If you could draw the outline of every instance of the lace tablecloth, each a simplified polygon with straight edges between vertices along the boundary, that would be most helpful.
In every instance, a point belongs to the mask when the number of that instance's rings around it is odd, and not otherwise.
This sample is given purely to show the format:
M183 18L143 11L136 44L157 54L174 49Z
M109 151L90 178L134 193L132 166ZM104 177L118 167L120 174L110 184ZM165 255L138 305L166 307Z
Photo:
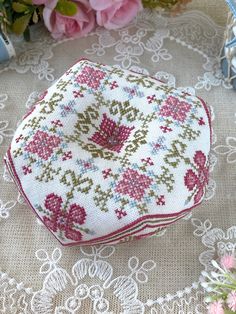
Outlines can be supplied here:
M205 196L205 200L190 216L170 227L161 236L128 243L116 246L103 246L63 248L39 221L18 193L3 164L0 169L0 313L58 313L134 313L170 313L207 313L204 301L204 292L201 286L201 271L211 269L211 259L217 259L225 253L233 253L236 248L236 206L236 135L235 131L236 115L236 92L229 88L222 78L219 68L218 55L222 44L224 28L215 24L210 17L199 11L189 11L178 17L172 18L160 16L155 12L143 11L133 23L121 30L111 32L98 28L86 38L74 40L54 41L42 27L35 27L33 43L26 43L17 38L13 38L18 57L0 66L0 155L2 160L22 114L33 104L39 93L50 85L71 65L82 56L100 62L119 65L124 68L147 73L180 88L199 95L205 99L211 108L214 132L211 160L211 177Z

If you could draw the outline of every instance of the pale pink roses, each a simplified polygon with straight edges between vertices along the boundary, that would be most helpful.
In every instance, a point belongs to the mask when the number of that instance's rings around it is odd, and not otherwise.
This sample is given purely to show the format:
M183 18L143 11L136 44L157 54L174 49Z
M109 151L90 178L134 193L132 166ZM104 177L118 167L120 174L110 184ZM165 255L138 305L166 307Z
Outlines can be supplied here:
M231 270L232 268L236 268L236 261L233 255L226 255L222 257L220 261L221 265L227 270Z
M64 36L71 37L80 37L85 35L91 31L94 27L95 23L95 14L87 0L82 0L74 1L77 5L78 9L76 14L72 16L65 16L55 10L58 0L33 0L33 4L44 4L45 6L43 10L43 16L44 22L46 26L51 33L54 38L56 39L60 38Z
M103 26L108 29L115 29L120 28L132 21L132 20L142 8L142 4L140 0L89 0L92 7L96 12L96 17L98 25Z
M120 28L128 24L137 14L142 8L142 0L75 0L71 1L77 6L77 13L71 16L64 15L57 10L57 5L59 0L33 0L32 2L36 5L44 5L43 14L44 23L54 38L58 39L64 36L69 37L80 37L89 33L95 27L95 16L97 24L108 29L115 29Z

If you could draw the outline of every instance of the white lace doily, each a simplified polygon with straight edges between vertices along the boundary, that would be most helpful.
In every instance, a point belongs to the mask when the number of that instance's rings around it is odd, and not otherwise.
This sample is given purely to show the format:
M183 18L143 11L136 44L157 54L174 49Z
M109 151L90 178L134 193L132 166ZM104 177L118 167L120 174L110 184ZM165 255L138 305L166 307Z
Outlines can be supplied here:
M39 94L82 56L98 61L149 74L185 91L197 94L206 100L211 108L214 132L211 159L211 177L205 197L205 202L194 210L192 214L166 230L160 237L131 242L114 247L97 246L84 248L64 248L50 235L27 206L15 186L2 163L0 169L0 313L34 313L38 314L55 313L105 313L196 314L207 313L203 290L200 285L201 279L201 270L211 270L211 259L217 259L225 253L233 253L236 249L236 216L235 212L236 136L235 132L236 112L235 92L225 83L220 70L218 57L223 38L224 29L203 13L196 11L189 11L175 18L161 16L156 13L145 10L125 29L109 32L99 27L85 38L74 40L65 39L56 43L40 25L34 28L33 43L27 43L18 38L12 38L17 52L17 57L0 66L0 154L2 159L16 127L27 108L33 105Z

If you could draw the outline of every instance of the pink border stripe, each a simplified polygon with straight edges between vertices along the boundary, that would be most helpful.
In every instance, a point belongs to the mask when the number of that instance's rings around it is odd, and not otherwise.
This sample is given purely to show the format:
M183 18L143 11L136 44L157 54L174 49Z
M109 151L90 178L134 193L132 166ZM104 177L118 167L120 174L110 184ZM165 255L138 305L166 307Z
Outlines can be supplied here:
M111 240L108 239L101 242L96 242L96 240L90 240L89 245L104 244L111 244L119 240L121 240L129 236L135 235L135 234L144 230L147 228L152 229L162 227L166 227L174 223L182 218L188 214L187 212L186 215L181 215L177 217L177 218L170 222L165 223L156 225L147 225L149 224L144 225L141 229L135 230L131 233L125 233L127 234L120 236L122 237L115 238ZM70 244L64 244L64 246L73 246L74 244L72 243ZM155 233L155 231L151 233ZM137 237L139 237L138 234ZM191 211L190 209L189 211ZM121 242L120 244L122 244Z
M156 222L152 223L149 218L149 220L147 220L145 219L139 226L138 224L138 229L135 229L135 225L133 228L129 228L126 233L124 233L121 235L118 234L110 239L110 237L107 239L101 240L101 241L94 239L95 240L90 240L87 242L94 244L112 243L118 241L116 240L121 239L131 235L134 235L142 231L146 228L151 228L151 229L155 228L164 227L172 224L176 221L182 218L188 214L188 212L185 213L174 218L170 221L168 221L162 220L165 222ZM74 244L73 243L71 244L66 244L66 246L70 246Z
M166 214L146 215L137 219L137 220L109 234L108 235L99 237L93 240L91 240L76 242L68 244L62 243L56 236L44 223L42 219L36 211L35 209L27 197L24 191L20 180L16 172L14 164L11 156L10 149L11 151L11 146L10 146L7 152L7 154L8 160L4 160L6 165L8 168L8 170L10 166L10 173L14 174L13 178L21 193L23 195L29 206L35 213L45 226L53 235L63 246L71 246L75 245L92 244L93 242L104 241L109 240L109 236L110 237L128 229L134 226L138 223L146 220L151 218L167 218L171 217L176 218L182 214L191 210L199 205L202 201L199 203L187 209L181 211L177 213L170 214ZM163 225L164 226L171 224L172 223L168 223ZM161 227L162 225L161 225L157 225ZM178 218L179 219L182 217Z

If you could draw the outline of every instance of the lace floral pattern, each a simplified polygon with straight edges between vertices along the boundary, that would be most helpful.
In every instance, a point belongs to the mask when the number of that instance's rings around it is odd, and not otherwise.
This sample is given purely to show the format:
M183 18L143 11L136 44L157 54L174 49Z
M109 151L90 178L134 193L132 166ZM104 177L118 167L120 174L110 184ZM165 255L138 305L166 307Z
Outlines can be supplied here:
M5 102L8 98L8 95L6 94L0 94L0 110L4 108L5 106Z
M184 93L197 94L208 100L214 130L212 134L212 150L209 157L210 169L210 176L205 193L203 205L184 218L185 220L169 229L163 229L151 239L115 246L93 246L85 249L75 248L56 248L57 243L46 233L44 225L33 215L29 218L29 209L22 196L17 192L6 167L0 164L0 240L1 244L0 261L0 312L8 314L22 313L27 314L39 314L54 313L59 314L98 313L199 314L206 314L205 294L201 287L201 270L212 271L211 259L219 260L222 254L236 252L235 200L235 167L236 161L235 108L233 102L235 95L223 78L219 66L219 49L222 44L224 28L217 25L206 15L197 11L190 11L174 18L159 15L155 12L143 11L133 23L123 29L111 32L98 28L86 38L73 41L63 40L56 43L39 25L35 29L33 41L30 45L15 37L12 38L18 57L0 65L0 153L2 157L10 142L17 124L26 111L32 111L36 101L42 97L44 91L62 72L62 63L69 67L81 54L100 62L104 62L154 77L169 84ZM71 231L70 219L82 222L86 219L86 213L81 209L79 217L73 215L73 207L67 225L57 220L56 213L50 211L50 205L46 202L50 215L46 217L53 228ZM79 155L77 160L78 172L90 174L97 166L92 160L85 160ZM158 156L161 150L165 150L165 138L158 137L149 146L151 156ZM72 102L67 111L65 106L60 107L62 115L69 115L75 109ZM11 73L17 73L16 77L26 81L28 85L26 89ZM24 92L29 96L25 107L21 105ZM54 201L60 211L60 194L55 192L57 196ZM83 89L75 94L78 100L83 97ZM195 180L195 188L201 189L199 182ZM103 176L110 176L109 167ZM133 96L131 90L126 90L127 95ZM98 81L86 83L99 85ZM110 88L117 88L114 81ZM187 67L191 58L191 69ZM123 217L119 210L117 217ZM178 117L185 118L183 112ZM68 53L65 58L65 46ZM201 163L201 172L205 166ZM71 233L71 237L80 235ZM181 68L180 64L184 64L185 68ZM75 50L75 60L72 56ZM14 243L14 253L11 248Z
M226 143L226 145L219 145L214 148L214 150L217 154L221 155L225 155L226 157L227 163L231 164L236 162L236 138L234 137L227 137L225 141Z
M14 130L10 128L8 128L9 124L9 121L0 121L0 146L3 143L4 137L12 137L14 133Z
M236 226L233 226L224 231L220 228L212 228L212 224L209 219L205 220L204 222L196 218L192 218L191 222L195 228L194 233L195 236L200 237L202 242L205 246L207 250L201 253L199 257L199 260L202 265L204 265L206 271L210 271L214 269L211 263L213 259L219 260L219 258L225 255L231 255L235 252L236 246Z
M65 269L60 265L60 261L63 257L61 250L55 247L51 255L43 249L36 251L36 257L42 263L39 272L44 278L41 289L33 292L33 288L25 288L23 283L17 283L16 279L10 278L6 273L0 273L0 281L2 289L3 305L4 309L8 309L10 314L14 312L13 301L18 304L19 309L27 308L34 313L46 314L53 311L56 313L69 313L73 314L84 309L84 304L89 302L94 313L115 313L113 306L117 307L117 301L122 311L129 313L149 313L153 314L160 313L205 313L206 305L204 301L204 294L200 287L201 278L196 282L173 295L169 294L163 297L159 297L153 300L149 299L145 302L141 301L139 297L139 286L147 284L150 275L156 267L156 263L152 260L140 261L135 255L129 258L126 266L128 270L126 275L114 275L115 271L109 260L112 255L117 254L114 246L92 246L85 248L81 248L81 252L82 256L73 264L71 269ZM218 228L212 228L212 223L208 220L203 222L198 219L194 218L191 221L195 229L193 232L194 236L201 238L202 242L206 247L212 249L201 253L199 259L207 271L211 270L212 266L210 262L214 256L218 258L224 254L232 252L236 248L235 239L236 227L229 228L226 233L222 230ZM114 305L107 298L107 290L118 299ZM64 294L68 297L59 303L56 298ZM23 308L20 307L20 299L24 299ZM11 294L9 294L9 286L11 286ZM88 282L87 277L93 280ZM99 279L100 285L96 284Z
M5 204L0 198L0 222L1 220L1 219L5 219L9 217L9 211L13 208L15 207L16 203L16 201L7 201Z
M173 58L172 53L163 47L166 40L175 41L177 45L180 45L197 53L203 58L203 68L206 72L197 77L198 82L195 83L195 88L210 90L212 86L218 86L222 84L224 87L229 88L225 82L219 68L219 62L218 58L219 52L218 48L221 44L223 39L223 28L218 26L205 15L197 11L186 12L181 16L174 19L162 16L154 11L145 10L139 14L133 22L121 30L110 32L98 26L94 33L90 33L89 37L97 38L97 42L94 42L89 48L85 49L85 53L89 56L95 56L102 57L112 49L114 50L114 62L119 62L123 68L129 69L132 66L141 65L141 57L146 53L154 64L163 60L167 62ZM19 73L26 73L30 71L37 76L40 80L44 79L50 81L54 80L54 70L50 65L49 61L53 56L53 48L69 39L65 39L57 42L50 37L43 28L37 25L34 29L34 38L33 43L28 44L13 37L13 42L16 47L17 54L17 58L13 59L7 63L0 66L0 73L8 69L12 69Z
M22 74L26 73L30 71L34 74L37 75L40 80L45 79L51 82L54 78L53 74L54 70L49 64L48 60L52 58L53 54L52 49L56 41L49 37L47 33L40 27L36 26L34 29L34 37L33 42L29 43L18 39L14 37L12 38L14 47L16 48L16 53L17 57L0 66L0 73L8 69L14 70L19 73Z

